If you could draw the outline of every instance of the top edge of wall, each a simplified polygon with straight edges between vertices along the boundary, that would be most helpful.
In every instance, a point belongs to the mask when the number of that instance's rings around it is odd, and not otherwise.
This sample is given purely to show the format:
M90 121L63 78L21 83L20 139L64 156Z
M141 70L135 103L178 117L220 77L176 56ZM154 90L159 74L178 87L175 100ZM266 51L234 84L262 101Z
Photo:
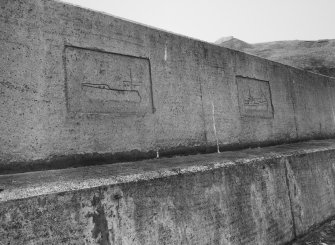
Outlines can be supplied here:
M314 74L315 75L324 77L329 78L335 82L335 78L318 73L313 72L305 70L304 69L293 66L288 65L283 63L264 58L259 56L238 50L221 46L211 42L205 41L204 40L188 36L178 33L153 26L135 21L122 17L113 14L98 10L95 10L90 8L75 4L66 2L62 0L47 0L47 1L60 3L66 5L93 12L97 13L114 18L137 25L148 28L153 30L162 32L168 34L181 37L189 40L198 42L223 49L230 50L236 52L245 54L250 56L255 57L261 60L265 60L273 63L281 65L308 73Z

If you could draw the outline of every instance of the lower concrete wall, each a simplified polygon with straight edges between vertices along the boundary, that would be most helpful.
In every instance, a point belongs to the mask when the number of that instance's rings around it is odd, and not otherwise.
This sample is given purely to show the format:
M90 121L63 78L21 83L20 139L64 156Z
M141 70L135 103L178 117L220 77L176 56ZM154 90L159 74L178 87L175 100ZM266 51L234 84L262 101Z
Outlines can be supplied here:
M0 244L165 244L284 244L305 233L312 227L335 214L335 167L335 141L328 140L223 153L143 161L144 162L118 164L0 176Z
M329 152L317 153L302 155L294 157L290 157L285 160L288 172L288 176L292 203L292 208L297 235L302 235L314 224L322 222L335 213L335 154L334 150Z

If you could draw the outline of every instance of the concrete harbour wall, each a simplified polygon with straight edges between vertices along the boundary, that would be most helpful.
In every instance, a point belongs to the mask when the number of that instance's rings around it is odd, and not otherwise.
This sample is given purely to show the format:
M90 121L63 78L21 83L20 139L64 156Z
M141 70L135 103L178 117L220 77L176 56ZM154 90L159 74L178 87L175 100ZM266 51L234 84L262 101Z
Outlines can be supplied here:
M333 105L335 97L334 79L310 73L239 52L158 30L103 14L50 0L2 0L0 4L0 105L0 170L6 172L13 168L29 170L30 165L55 165L82 164L88 162L131 160L155 157L158 151L161 155L188 152L186 151L211 152L219 144L221 150L234 147L271 144L309 139L333 137L335 126Z
M216 154L206 154L58 170L1 175L5 173L50 168L62 168L99 163L107 163L169 155L203 153L259 145L265 145L333 137L335 129L335 79L310 73L243 53L155 29L96 12L50 0L1 0L0 6L0 244L284 244L302 235L325 220L335 215L335 140L323 140Z
M306 233L314 226L335 215L335 140L324 140L223 153L150 160L128 163L120 163L71 169L56 170L0 176L0 242L6 244L146 244L284 244Z

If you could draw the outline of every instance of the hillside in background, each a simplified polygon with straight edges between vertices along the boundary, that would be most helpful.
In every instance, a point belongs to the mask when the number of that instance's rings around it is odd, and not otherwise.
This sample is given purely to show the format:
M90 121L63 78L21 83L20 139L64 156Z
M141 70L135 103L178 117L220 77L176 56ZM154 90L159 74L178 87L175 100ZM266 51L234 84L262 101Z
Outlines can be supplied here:
M279 41L262 43L250 44L233 37L227 37L219 39L215 42L217 45L233 49L238 50L281 63L300 68L313 72L323 74L323 75L335 77L335 39L311 41L302 41L298 40L290 41Z

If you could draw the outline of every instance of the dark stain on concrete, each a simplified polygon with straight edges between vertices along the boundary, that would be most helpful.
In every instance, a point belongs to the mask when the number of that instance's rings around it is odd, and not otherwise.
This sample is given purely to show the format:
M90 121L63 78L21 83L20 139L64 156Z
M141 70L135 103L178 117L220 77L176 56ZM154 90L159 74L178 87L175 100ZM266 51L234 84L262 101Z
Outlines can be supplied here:
M94 196L92 202L92 206L96 207L96 212L89 215L93 218L94 228L92 231L92 235L95 239L99 237L100 235L99 244L102 245L111 245L109 236L109 232L108 225L104 208L102 204L101 203L101 198L96 196Z
M295 217L293 207L293 203L292 199L293 199L290 186L293 183L290 183L290 180L291 176L289 176L288 168L289 162L287 159L284 165L285 175L285 183L287 187L288 195L288 197L290 205L289 204L292 220L292 228L294 237L296 237L297 234L296 229L295 222L296 224ZM296 189L295 187L294 189Z
M122 194L121 193L117 193L113 195L113 199L118 200L122 198Z
M61 169L81 167L116 163L132 161L139 161L149 159L154 159L158 156L156 151L143 152L136 150L114 153L99 153L95 152L93 153L53 156L48 159L25 162L11 162L9 165L7 160L0 160L0 172L3 174L9 174L56 169ZM310 140L333 139L335 138L335 134L329 135L305 137L301 137L300 139L293 139L288 136L274 140L270 140L261 142L241 142L233 144L220 144L220 151L235 151L250 148L254 148L272 146L290 143L298 143ZM159 149L160 158L168 158L176 156L183 156L201 154L205 154L217 152L217 145L203 144L198 144L202 142L190 142L189 145L181 145L169 148Z
M40 207L44 207L46 205L47 201L48 200L44 197L39 198L36 200L38 200L38 204Z

